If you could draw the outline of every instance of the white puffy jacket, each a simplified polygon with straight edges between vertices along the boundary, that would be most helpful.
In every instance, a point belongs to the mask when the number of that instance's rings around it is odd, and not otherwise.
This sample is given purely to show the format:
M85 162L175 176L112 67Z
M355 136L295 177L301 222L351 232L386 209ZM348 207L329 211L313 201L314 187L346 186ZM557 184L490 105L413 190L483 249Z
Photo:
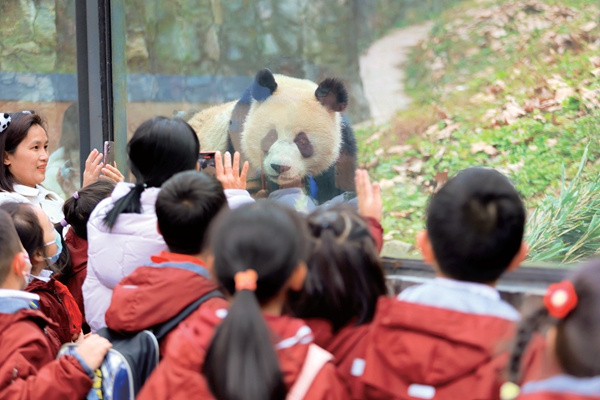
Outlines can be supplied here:
M147 188L140 197L142 208L141 213L121 213L111 232L103 221L105 216L112 208L115 202L128 193L133 185L126 183L118 183L111 196L99 203L91 215L87 226L88 236L88 257L87 274L83 287L83 291L86 319L93 333L106 326L104 315L110 304L114 286L140 266L147 264L150 260L150 256L168 248L157 230L157 220L155 212L155 204L160 188ZM235 208L243 204L254 201L246 190L225 190L230 208Z

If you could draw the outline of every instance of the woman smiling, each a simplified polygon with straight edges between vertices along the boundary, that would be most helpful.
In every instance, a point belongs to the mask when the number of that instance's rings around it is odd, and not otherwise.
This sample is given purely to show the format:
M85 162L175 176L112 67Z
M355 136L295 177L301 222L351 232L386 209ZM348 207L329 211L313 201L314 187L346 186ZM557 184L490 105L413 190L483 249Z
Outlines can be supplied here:
M64 200L54 192L50 191L41 185L44 180L49 157L48 146L48 137L41 117L32 111L23 111L16 113L0 113L0 159L2 163L0 170L0 203L6 201L29 202L42 208L53 223L58 223L64 218L62 208ZM115 180L122 181L123 177L113 166L102 167L102 154L95 150L90 155L86 163L83 186L96 182L101 171L106 175Z

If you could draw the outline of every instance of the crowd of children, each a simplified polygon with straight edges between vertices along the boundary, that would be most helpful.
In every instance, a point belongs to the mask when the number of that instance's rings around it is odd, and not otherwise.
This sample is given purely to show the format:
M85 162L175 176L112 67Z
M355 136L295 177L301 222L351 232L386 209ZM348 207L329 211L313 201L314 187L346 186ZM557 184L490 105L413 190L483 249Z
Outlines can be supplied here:
M542 308L522 318L517 310L503 300L495 287L503 273L517 269L528 253L523 238L527 212L513 184L496 170L473 167L459 172L432 196L427 210L426 229L418 234L417 243L425 261L433 266L437 278L391 296L379 258L382 242L382 202L378 184L371 184L367 171L356 171L357 208L346 205L322 207L305 216L282 204L267 200L254 201L244 189L247 164L240 167L239 154L216 155L216 178L197 171L199 144L193 129L182 120L157 117L140 125L129 142L128 153L136 184L101 179L84 186L62 205L63 220L54 225L41 205L19 199L0 203L0 399L84 399L90 392L112 342L95 333L107 331L126 337L176 321L159 341L160 360L137 394L138 399L206 399L229 400L288 399L460 399L485 400L517 398L523 400L600 399L600 262L594 261L575 270L568 280L549 286ZM4 162L0 180L18 173L10 168L22 146L13 140L10 163ZM7 148L6 137L21 124L6 125L0 132L0 150ZM75 351L57 358L60 346L77 342ZM34 137L41 136L39 120L30 118Z

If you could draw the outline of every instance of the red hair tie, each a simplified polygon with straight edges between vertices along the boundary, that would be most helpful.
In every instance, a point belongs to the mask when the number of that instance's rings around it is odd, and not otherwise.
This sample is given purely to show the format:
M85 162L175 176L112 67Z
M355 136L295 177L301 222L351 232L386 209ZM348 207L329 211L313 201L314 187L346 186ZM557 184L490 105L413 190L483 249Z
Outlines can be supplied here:
M566 280L561 282L552 284L548 288L544 297L544 304L548 310L549 314L555 318L562 319L568 315L576 306L578 302L578 298L573 285L571 281Z
M237 272L234 277L235 283L235 287L236 291L246 290L255 291L257 287L257 283L258 275L256 271L252 269L247 269L249 270Z

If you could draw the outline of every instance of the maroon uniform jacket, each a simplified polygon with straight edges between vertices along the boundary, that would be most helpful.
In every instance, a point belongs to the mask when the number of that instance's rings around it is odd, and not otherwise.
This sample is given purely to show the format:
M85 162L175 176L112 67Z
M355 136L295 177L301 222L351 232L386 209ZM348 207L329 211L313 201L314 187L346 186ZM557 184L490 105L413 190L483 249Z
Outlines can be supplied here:
M146 383L138 397L139 400L160 399L185 400L193 398L212 399L206 380L201 373L206 352L210 344L214 329L220 322L226 310L213 311L204 309L202 313L196 314L194 319L181 324L175 333L175 337L169 344L165 357ZM266 316L266 322L273 334L281 369L288 389L292 387L299 375L307 355L309 346L312 341L312 333L302 320L284 316ZM327 363L318 373L304 398L312 400L331 399L348 399L348 394L332 363Z
M40 297L38 304L41 311L56 324L47 327L46 329L55 353L57 353L62 344L71 342L82 332L82 316L75 300L65 285L51 277L47 282L40 279L34 278L24 291L36 294Z
M168 321L179 314L184 308L206 294L217 289L217 285L210 279L209 272L201 262L194 257L166 252L151 257L153 262L146 266L138 268L130 275L124 278L114 289L111 303L105 315L106 324L111 329L121 333L136 332L147 329ZM201 305L195 313L205 308L214 310L228 307L228 302L223 298L211 298ZM173 331L159 343L162 356ZM194 318L192 313L188 318Z
M61 280L68 288L76 302L83 316L83 321L85 324L85 314L82 287L87 274L88 248L88 244L87 240L83 239L76 235L73 229L69 229L65 238L65 242L69 250L71 257L73 274L66 282Z
M0 399L7 400L38 400L79 400L85 397L92 386L92 380L85 370L77 359L71 356L66 356L55 360L57 354L44 331L54 323L38 310L29 309L28 300L18 299L23 304L14 308L15 302L7 304L7 298L0 298Z

